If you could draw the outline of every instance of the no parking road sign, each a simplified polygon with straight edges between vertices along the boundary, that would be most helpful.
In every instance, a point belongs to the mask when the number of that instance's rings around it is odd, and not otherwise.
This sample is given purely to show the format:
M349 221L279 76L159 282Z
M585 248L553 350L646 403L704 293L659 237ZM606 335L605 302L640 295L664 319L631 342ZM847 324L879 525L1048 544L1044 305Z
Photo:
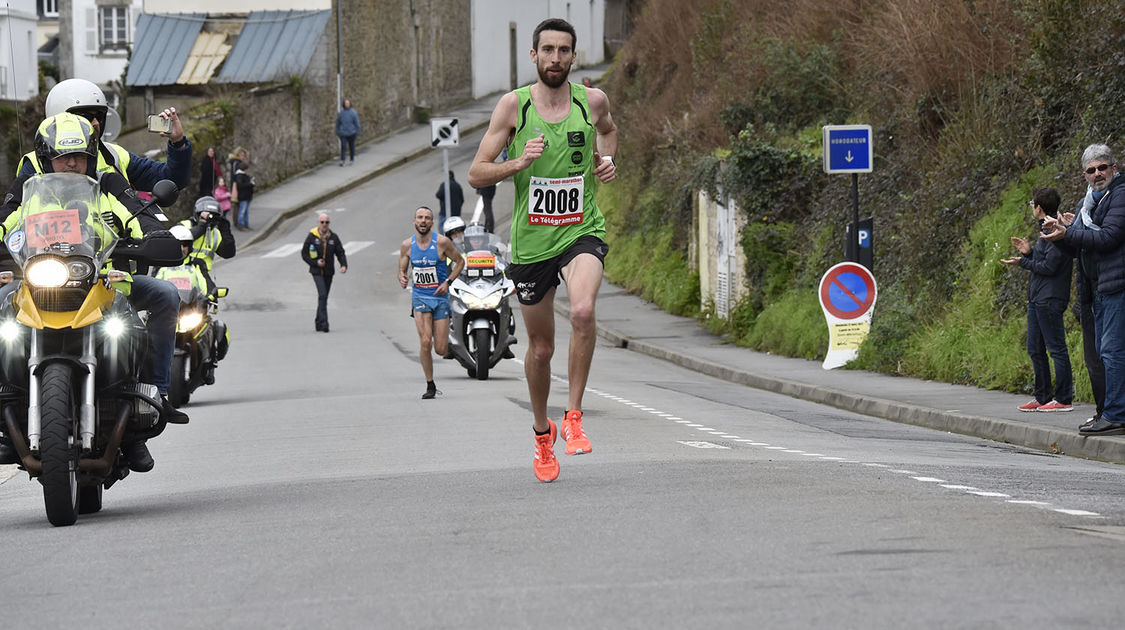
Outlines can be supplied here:
M855 263L845 262L833 266L823 275L819 289L819 298L829 329L830 336L828 352L823 364L824 369L831 369L842 366L856 357L860 346L870 330L870 321L877 295L877 286L874 277L867 268Z
M443 147L458 146L459 142L459 133L458 120L455 118L434 118L430 120L431 126L431 143L432 147Z

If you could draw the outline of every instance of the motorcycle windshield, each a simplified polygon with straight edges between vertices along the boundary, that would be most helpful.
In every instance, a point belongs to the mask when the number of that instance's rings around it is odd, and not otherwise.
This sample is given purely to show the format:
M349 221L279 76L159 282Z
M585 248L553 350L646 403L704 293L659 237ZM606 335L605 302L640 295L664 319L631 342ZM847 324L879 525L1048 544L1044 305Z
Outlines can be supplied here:
M109 207L99 203L101 192L98 183L85 175L70 173L39 174L27 180L23 188L23 201L18 219L6 238L6 244L14 259L22 267L37 255L50 254L63 257L82 256L94 259L98 269L106 262L117 241L116 233L105 221L99 211Z
M459 244L459 248L465 256L466 262L466 269L470 276L483 275L491 275L486 272L490 270L503 271L506 266L505 254L507 249L502 240L494 234L484 232L465 236Z

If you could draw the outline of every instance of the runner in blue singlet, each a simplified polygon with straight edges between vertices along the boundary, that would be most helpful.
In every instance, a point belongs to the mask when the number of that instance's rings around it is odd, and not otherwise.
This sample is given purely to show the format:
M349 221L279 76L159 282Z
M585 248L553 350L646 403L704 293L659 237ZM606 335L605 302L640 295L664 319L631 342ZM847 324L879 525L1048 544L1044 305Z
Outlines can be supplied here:
M440 355L446 354L449 331L449 286L465 266L464 257L447 237L433 232L433 212L427 207L418 207L414 219L415 233L400 246L399 271L400 287L404 288L413 283L412 298L413 314L421 343L420 359L427 382L427 389L421 398L430 400L436 396L437 390L433 378L433 351ZM446 258L455 262L451 271L446 263Z

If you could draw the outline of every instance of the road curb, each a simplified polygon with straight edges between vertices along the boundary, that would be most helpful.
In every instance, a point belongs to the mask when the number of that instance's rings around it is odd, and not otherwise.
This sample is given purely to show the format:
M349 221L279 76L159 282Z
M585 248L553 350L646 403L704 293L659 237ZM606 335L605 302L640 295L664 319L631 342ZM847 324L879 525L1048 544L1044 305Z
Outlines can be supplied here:
M598 333L601 338L618 347L667 361L693 371L730 382L844 410L912 425L987 439L1053 453L1125 465L1125 437L1083 437L1077 431L1030 425L1016 421L977 416L933 409L896 401L744 371L676 351L650 342L634 339L621 332L599 324ZM559 310L565 313L568 309L559 301Z
M293 207L281 210L260 230L247 239L243 247L248 247L270 236L284 221L301 214L343 193L358 187L394 169L431 153L434 149L430 147L424 147L381 165L373 170L364 173L331 190L317 195ZM489 120L467 125L462 128L461 134L468 135L488 126ZM305 176L325 165L321 165L297 175L293 179ZM328 163L335 163L334 159Z

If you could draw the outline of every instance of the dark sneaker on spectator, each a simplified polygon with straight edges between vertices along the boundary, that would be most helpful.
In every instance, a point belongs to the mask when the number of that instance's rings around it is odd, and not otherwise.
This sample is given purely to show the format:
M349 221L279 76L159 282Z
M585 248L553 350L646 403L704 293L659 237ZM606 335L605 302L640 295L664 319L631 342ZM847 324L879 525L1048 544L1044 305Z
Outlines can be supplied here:
M1042 405L1036 400L1033 400L1029 402L1024 404L1017 407L1020 411L1025 412L1030 412L1039 410Z
M1070 404L1064 404L1053 400L1039 407L1037 411L1044 412L1068 412L1073 411L1073 406Z
M1091 426L1101 418L1100 414L1092 417L1088 419L1082 424L1078 427L1080 431L1086 428Z
M1125 424L1110 422L1102 418L1098 418L1095 422L1080 429L1080 433L1085 436L1100 436L1125 435Z

